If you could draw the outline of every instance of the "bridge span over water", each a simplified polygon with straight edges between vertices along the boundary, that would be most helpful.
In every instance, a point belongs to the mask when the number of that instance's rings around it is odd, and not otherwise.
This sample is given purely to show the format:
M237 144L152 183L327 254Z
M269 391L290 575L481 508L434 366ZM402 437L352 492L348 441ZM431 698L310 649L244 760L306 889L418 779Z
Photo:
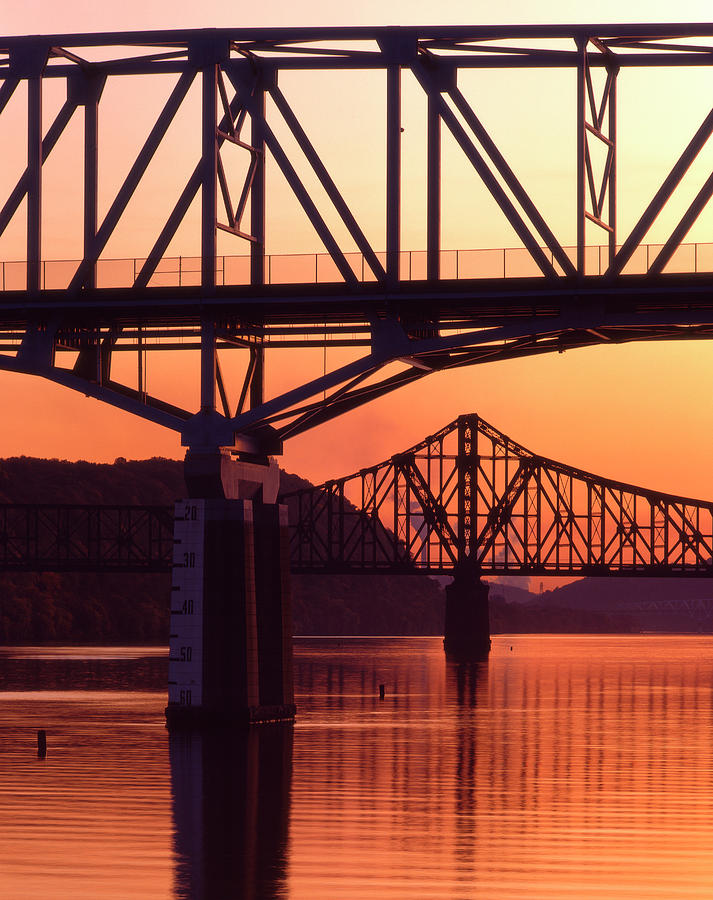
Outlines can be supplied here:
M289 510L290 562L291 572L346 574L372 573L452 575L464 570L480 575L512 575L690 577L713 577L713 501L691 499L605 478L533 453L476 415L464 415L407 450L350 475L281 495ZM142 505L0 504L0 571L168 572L185 564L180 550L175 551L173 538L174 508Z
M286 440L435 371L585 346L631 341L709 338L713 333L713 262L710 246L688 237L713 195L713 174L693 185L690 170L713 133L713 109L680 138L679 152L631 226L622 230L617 202L632 187L618 179L618 152L623 125L617 92L634 71L688 69L694 81L713 64L713 26L702 24L223 29L0 37L0 123L8 159L20 160L15 181L0 198L0 233L21 231L24 250L0 266L0 369L41 376L176 431L186 448L187 500L174 520L174 537L187 569L174 568L169 717L187 723L241 709L249 719L291 716L287 519L277 504L276 468L270 461ZM612 567L705 574L711 544L708 506L608 482L533 456L475 419L358 478L342 480L300 499L293 560L297 566L373 565L445 571L544 571L593 572ZM547 69L568 73L574 90L547 99L572 121L572 222L554 224L488 125L468 85L468 73L488 71L494 76ZM380 224L368 223L329 163L292 91L299 79L309 77L311 96L321 98L335 73L369 79L378 121L362 125L374 138L369 190L377 200ZM442 246L446 141L460 153L468 174L514 236L511 250L453 252ZM405 216L404 111L409 91L423 104L423 248L402 246ZM278 179L304 216L320 252L295 259L269 253ZM292 365L293 385L268 397L264 378L271 351L339 347L350 352L314 378ZM148 384L147 363L160 353L199 353L195 373L199 409ZM117 233L144 234L131 212L142 194L156 232L124 262L111 259L109 248ZM61 152L81 189L81 202L71 207L50 190L49 167ZM82 235L75 261L59 261L46 253L56 220ZM140 132L136 152L122 155L102 134L100 118ZM454 455L440 447L470 427L473 441L491 445L493 461L461 447ZM243 382L232 392L220 363L227 351L242 354ZM483 635L483 602L478 613L445 623L447 632ZM352 121L329 137L345 151L356 139ZM143 115L158 82L166 89L152 120ZM324 122L337 121L343 98L321 104ZM654 244L649 231L665 212L667 230ZM131 545L121 515L115 512L115 536ZM189 233L191 250L176 256L175 238ZM183 172L178 163L192 147L196 154ZM150 186L161 160L160 192ZM675 206L679 185L689 199ZM101 537L86 544L104 553ZM218 236L238 249L222 250ZM464 592L453 608L469 604Z
M713 194L713 175L693 192L690 169L713 133L713 111L680 140L680 153L650 197L636 198L642 213L624 232L616 210L633 188L617 179L617 149L627 122L617 107L617 90L635 70L688 70L701 79L713 60L713 26L703 25L631 25L224 29L0 37L0 115L9 159L22 159L15 182L0 199L0 238L9 227L24 230L24 261L5 260L0 268L0 368L40 375L175 430L187 446L231 446L256 454L279 452L283 441L436 370L603 343L710 337L713 316L713 247L685 240ZM577 90L550 97L576 135L572 219L563 235L482 119L467 78L480 71L505 79L509 73L546 69L567 73ZM313 120L296 100L306 77L310 96L336 74L373 95L376 119L360 126L381 135L371 166L362 166L381 221L371 224L319 149ZM480 185L515 241L507 250L452 250L442 246L445 141L457 147L472 183ZM425 109L423 133L412 135L424 157L423 248L404 247L404 96L414 94ZM311 347L351 348L357 358L311 379L295 378L293 388L268 399L263 391L267 351ZM146 371L156 354L200 351L200 412L151 390ZM288 190L321 252L290 256L267 252L278 209L269 204L278 182ZM164 161L159 193L166 216L146 212L157 231L129 260L115 260L107 249L117 234L136 229L136 199L154 191L157 161ZM67 214L45 182L54 157L68 150L84 199ZM50 255L50 213L82 234L82 254L72 261ZM119 119L136 140L137 152L124 158L102 134L100 123ZM245 378L233 397L221 370L220 353L243 350ZM348 149L356 136L325 100L324 117L336 121L329 139ZM144 110L159 83L167 96L151 120ZM651 244L650 231L663 213L669 214L666 236ZM177 257L173 240L188 228L192 250ZM101 173L116 186L100 216ZM181 168L182 144L197 147L197 157ZM132 123L131 109L142 109L143 132ZM690 199L676 206L679 186Z

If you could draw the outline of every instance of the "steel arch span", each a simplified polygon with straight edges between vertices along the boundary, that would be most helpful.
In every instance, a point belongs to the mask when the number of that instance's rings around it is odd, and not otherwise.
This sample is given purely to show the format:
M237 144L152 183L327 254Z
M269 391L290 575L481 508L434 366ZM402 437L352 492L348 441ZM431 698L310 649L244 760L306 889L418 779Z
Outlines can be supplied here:
M464 415L405 452L349 476L286 495L291 521L291 563L293 572L350 572L371 571L452 574L458 570L481 574L602 576L617 575L710 577L713 573L713 503L662 493L601 477L532 453L476 415Z
M687 70L703 74L713 63L713 25L697 24L225 29L0 37L0 116L8 158L22 158L16 180L0 198L0 237L11 224L24 230L25 259L0 265L0 368L44 377L173 429L188 446L229 446L257 457L280 451L283 441L433 371L583 346L640 340L708 338L713 328L713 248L684 241L713 195L713 175L707 178L658 245L644 243L653 223L672 208L673 197L713 132L712 110L690 134L681 134L679 155L631 228L623 231L617 219L617 198L631 187L617 182L617 152L622 114L617 107L617 86L635 69ZM487 128L462 74L475 70L500 73L554 69L572 74L573 96L555 98L574 133L572 247L539 207L517 167ZM323 156L306 119L290 99L284 82L302 72L324 82L336 72L373 73L384 159L379 200L384 236L376 239ZM507 250L449 250L442 248L442 147L447 139L514 235L517 246ZM186 176L166 170L168 209L148 243L126 261L108 258L110 241L125 224L163 149L179 146L175 128L183 115L200 139ZM49 196L44 169L79 119L82 141L72 161L82 198L71 224L81 236L80 258L67 262L46 256ZM403 247L403 82L425 105L424 128L417 136L425 161L423 230L425 247ZM139 136L137 153L113 162L101 139L100 120L134 122L116 102L115 86L155 78L170 85L164 102ZM295 373L294 387L268 399L263 388L269 350L327 346L352 350L359 358L309 381ZM280 178L325 252L288 260L268 254L271 180ZM150 391L146 375L148 357L187 350L200 351L200 410ZM218 353L242 350L245 374L233 397L223 376ZM195 253L188 258L170 256L173 238L190 218L195 204ZM116 186L100 216L100 170ZM60 87L64 98L45 128L48 94ZM218 234L236 247L227 254L218 253ZM242 168L228 165L228 152L240 155ZM116 361L132 359L133 378ZM348 130L334 139L346 146L353 136Z

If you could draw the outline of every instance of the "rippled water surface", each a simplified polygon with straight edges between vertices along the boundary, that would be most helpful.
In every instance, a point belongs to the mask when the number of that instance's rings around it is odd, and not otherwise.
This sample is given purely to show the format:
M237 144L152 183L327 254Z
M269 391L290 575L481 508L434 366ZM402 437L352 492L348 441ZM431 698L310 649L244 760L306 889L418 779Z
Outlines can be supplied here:
M166 652L152 648L0 648L0 897L15 900L30 898L385 898L711 898L713 890L713 639L706 637L543 637L495 637L489 663L466 668L445 663L440 639L298 640L295 648L299 720L294 728L258 728L245 739L169 737L164 728ZM37 759L36 729L48 730L48 757Z

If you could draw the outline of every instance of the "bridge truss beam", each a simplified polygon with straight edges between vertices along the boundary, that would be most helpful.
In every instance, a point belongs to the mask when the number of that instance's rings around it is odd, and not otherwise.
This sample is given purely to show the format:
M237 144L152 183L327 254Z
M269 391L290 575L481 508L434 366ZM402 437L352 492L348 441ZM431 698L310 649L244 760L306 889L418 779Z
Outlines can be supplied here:
M463 416L406 452L358 473L285 496L291 511L292 537L291 559L293 572L349 572L372 571L450 574L462 569L485 575L561 575L582 576L625 575L710 577L713 573L713 503L666 494L603 478L532 453L475 415Z
M23 572L124 572L149 573L170 571L174 547L172 509L160 506L122 506L23 504L0 504L0 570Z
M600 477L532 453L475 415L463 416L409 450L375 466L325 484L284 495L290 514L291 567L293 572L376 572L450 574L465 570L476 574L604 576L613 575L710 577L713 573L713 502L680 497ZM0 571L108 571L163 572L171 569L173 554L173 511L170 507L0 504Z
M624 25L380 28L217 29L0 38L0 113L8 117L13 95L24 96L24 127L14 127L10 139L26 148L26 166L0 206L0 236L17 217L25 215L26 257L0 292L0 368L43 376L178 431L189 446L230 446L256 456L279 452L283 441L433 371L499 359L611 342L709 337L713 312L709 274L671 274L670 263L713 194L713 176L706 181L662 244L637 278L630 274L632 258L713 131L713 112L706 116L628 235L617 228L617 82L631 68L707 67L713 64L713 26ZM576 103L571 112L576 133L576 246L567 248L482 120L458 75L466 70L569 69L576 81ZM385 116L384 251L379 251L280 83L293 73L310 71L326 78L334 71L382 72ZM445 133L454 141L515 232L533 277L474 279L445 277L441 244L441 149ZM192 131L201 135L200 155L185 183L175 183L175 202L150 246L124 276L105 274L106 250L180 115L192 117ZM43 256L43 168L75 116L83 115L84 147L77 161L83 182L83 259L59 266ZM104 160L98 117L118 114L106 85L134 79L140 89L154 76L172 79L172 88L101 219L98 214L98 173ZM419 86L427 105L424 271L405 275L401 230L402 207L401 80L408 75ZM270 276L268 181L279 171L326 253L315 261L314 283L277 285ZM263 395L267 351L311 347L352 348L360 358L275 396ZM161 352L193 349L201 353L200 411L152 394L147 385L147 358ZM166 255L194 200L201 204L198 248L193 265L166 280ZM220 366L220 353L228 349L245 351L245 379L232 397ZM216 250L219 231L246 249L242 274L232 277ZM48 82L66 84L66 100L43 132L43 95ZM121 380L111 369L116 353L134 354L136 379ZM244 155L245 167L237 182L224 161L228 149ZM596 275L589 270L590 226L600 235ZM602 171L594 164L596 144L605 149ZM309 186L305 173L319 186L320 197Z

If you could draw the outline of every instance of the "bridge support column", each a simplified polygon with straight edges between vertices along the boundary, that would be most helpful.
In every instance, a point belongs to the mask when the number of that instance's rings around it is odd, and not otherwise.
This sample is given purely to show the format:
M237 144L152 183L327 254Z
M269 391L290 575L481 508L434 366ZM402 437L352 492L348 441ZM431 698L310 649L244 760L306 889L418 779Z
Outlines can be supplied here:
M446 606L444 636L444 648L447 656L456 660L473 661L487 657L491 645L490 636L488 595L489 587L481 581L477 573L471 569L463 567L456 570L453 582L446 587Z
M293 720L295 713L292 679L292 632L289 573L287 509L275 503L279 480L278 466L243 462L223 450L210 453L187 453L185 469L189 498L176 504L169 665L169 700L166 712L168 728L192 728Z

